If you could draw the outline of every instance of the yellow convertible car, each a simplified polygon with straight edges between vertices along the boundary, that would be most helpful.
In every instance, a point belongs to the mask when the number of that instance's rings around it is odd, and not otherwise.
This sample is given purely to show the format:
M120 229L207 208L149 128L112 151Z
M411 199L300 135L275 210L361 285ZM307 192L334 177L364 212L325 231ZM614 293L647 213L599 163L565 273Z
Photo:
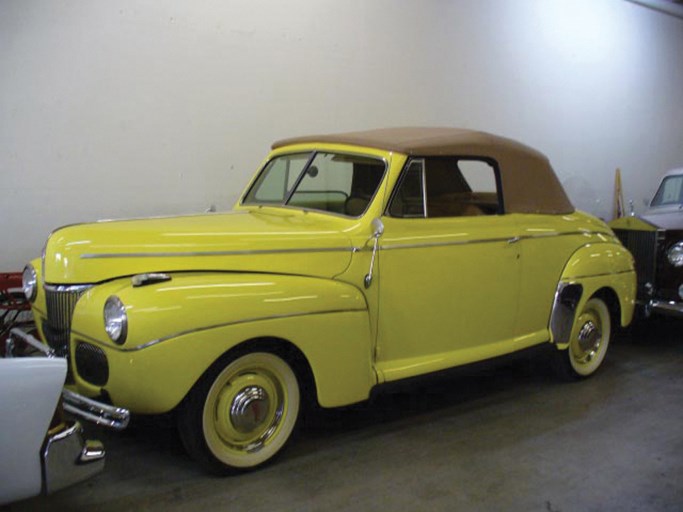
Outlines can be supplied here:
M373 386L500 356L543 344L551 349L557 371L566 378L587 378L602 365L614 328L627 325L633 316L636 280L633 258L603 222L573 208L544 154L516 142L486 133L448 128L395 128L379 130L303 137L277 142L232 212L177 217L98 222L61 228L50 234L42 257L25 267L23 285L44 342L69 357L73 383L78 392L145 415L175 411L181 436L188 452L208 469L220 472L258 466L277 454L289 439L304 403L334 408L368 399Z

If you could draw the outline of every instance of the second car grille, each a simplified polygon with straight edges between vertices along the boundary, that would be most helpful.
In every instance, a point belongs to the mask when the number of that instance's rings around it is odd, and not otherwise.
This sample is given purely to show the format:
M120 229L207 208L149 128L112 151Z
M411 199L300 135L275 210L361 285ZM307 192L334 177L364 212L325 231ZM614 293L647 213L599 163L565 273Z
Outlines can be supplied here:
M67 285L63 286L45 285L45 290L47 310L47 321L42 326L47 343L51 347L61 356L66 356L68 353L68 343L69 339L72 315L77 301L86 290L90 288L90 285Z
M634 256L638 283L638 296L641 297L647 294L645 287L646 283L654 284L656 263L658 232L654 231L622 230L614 229L615 233L622 243Z
M75 355L76 370L79 376L88 382L95 385L103 386L107 383L109 375L108 363L106 355L103 350L91 344L79 341L76 346Z

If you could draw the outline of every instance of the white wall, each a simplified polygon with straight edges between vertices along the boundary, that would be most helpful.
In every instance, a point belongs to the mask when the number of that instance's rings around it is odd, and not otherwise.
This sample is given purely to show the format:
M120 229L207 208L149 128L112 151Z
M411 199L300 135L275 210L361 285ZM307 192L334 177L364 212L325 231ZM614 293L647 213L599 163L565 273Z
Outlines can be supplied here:
M621 0L287 0L128 1L0 0L0 270L20 270L26 260L39 254L48 232L59 225L93 219L201 211L213 203L220 209L229 209L273 140L294 135L400 125L446 125L480 129L516 138L547 153L576 205L604 217L611 216L614 170L621 167L626 197L635 199L637 209L653 191L658 174L683 162L683 21Z

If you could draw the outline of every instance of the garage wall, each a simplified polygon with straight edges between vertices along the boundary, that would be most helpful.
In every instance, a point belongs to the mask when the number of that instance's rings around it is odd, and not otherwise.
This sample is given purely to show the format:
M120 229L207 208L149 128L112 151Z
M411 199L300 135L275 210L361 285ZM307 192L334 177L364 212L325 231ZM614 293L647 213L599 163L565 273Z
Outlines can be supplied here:
M163 1L125 1L3 0L0 4L0 170L2 178L0 205L0 270L19 270L30 257L38 256L48 232L58 225L95 219L202 211L211 205L223 210L231 207L273 140L293 135L400 125L445 125L480 129L518 139L548 154L576 206L604 217L611 216L614 170L620 166L626 195L641 211L663 170L683 165L683 21L621 0L359 0Z

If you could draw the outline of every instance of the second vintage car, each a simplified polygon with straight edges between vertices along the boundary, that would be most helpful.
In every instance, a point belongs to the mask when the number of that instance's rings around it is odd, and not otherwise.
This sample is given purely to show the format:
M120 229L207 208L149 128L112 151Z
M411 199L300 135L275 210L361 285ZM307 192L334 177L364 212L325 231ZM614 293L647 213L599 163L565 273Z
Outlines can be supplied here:
M683 168L669 171L663 177L658 188L645 213L639 217L633 215L616 219L610 224L616 234L635 257L638 276L637 304L645 317L653 313L661 315L683 318Z
M68 353L77 391L144 415L175 411L181 436L189 453L211 471L258 467L279 452L291 436L305 400L329 408L366 400L375 386L544 345L552 350L558 372L569 379L591 376L602 364L614 329L632 321L636 282L632 256L602 221L574 209L545 156L517 142L485 133L451 128L397 128L296 138L277 142L232 212L140 220L109 221L65 227L49 236L42 259L34 260L24 271L24 286L43 339L57 351Z

